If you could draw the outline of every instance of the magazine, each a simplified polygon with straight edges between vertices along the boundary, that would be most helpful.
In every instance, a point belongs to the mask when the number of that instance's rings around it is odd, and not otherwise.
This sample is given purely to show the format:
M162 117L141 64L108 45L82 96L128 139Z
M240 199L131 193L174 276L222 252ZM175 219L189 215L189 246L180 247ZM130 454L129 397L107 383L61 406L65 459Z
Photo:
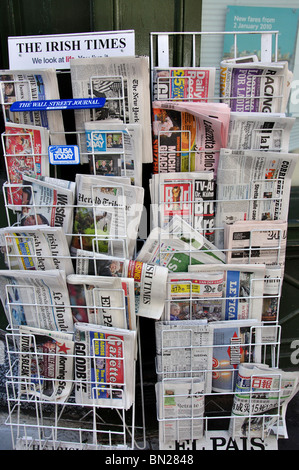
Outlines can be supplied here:
M8 184L21 184L23 174L28 174L32 173L45 176L49 176L49 160L48 156L49 136L49 131L43 127L18 124L14 124L7 122L5 125L5 133L2 134L2 143ZM9 203L20 204L22 199L22 190L15 187L12 191L12 199L9 193Z
M111 257L83 250L77 250L76 257L76 274L86 275L127 277L134 279L135 299L135 310L137 315L158 320L162 315L166 297L166 288L168 269L163 267L140 262L141 261L128 260L121 258Z
M159 450L164 449L166 444L169 445L169 441L178 441L199 439L203 437L204 425L204 412L205 408L204 393L204 383L196 379L169 379L156 383L155 388L158 414L159 428Z
M285 263L286 246L287 236L287 222L279 220L273 221L238 221L231 225L225 225L225 238L224 243L226 254L226 260L227 264L242 263L247 264L249 263L254 264L260 263L265 264L267 268L272 267L282 267L282 277Z
M214 274L216 281L216 286L212 285L207 281L205 289L208 292L203 294L204 300L198 303L202 308L197 308L197 301L192 300L195 304L196 313L199 318L205 318L209 321L212 319L232 321L232 320L253 319L261 321L262 317L264 301L265 278L266 272L265 265L261 264L246 265L228 264L221 264L219 265L197 265L189 266L188 270L191 276L196 274L202 276ZM211 314L215 309L216 306L219 319ZM220 302L218 298L219 294L223 298ZM219 287L216 290L217 282Z
M75 110L75 118L77 131L84 131L84 122L95 121L114 118L119 119L125 123L140 124L142 129L142 152L139 158L142 163L152 163L152 155L151 124L150 107L149 58L144 56L142 57L106 57L75 59L70 59L70 64L73 98L92 97L102 97L106 98L106 103L102 108L90 110Z
M216 178L220 147L226 147L226 142L223 138L223 124L221 120L211 116L202 112L196 112L192 109L187 108L175 103L161 102L155 101L152 105L153 152L153 174L160 173L191 171L214 171Z
M142 129L140 124L133 124L115 123L112 119L110 124L108 119L104 121L94 121L84 123L86 138L90 170L91 174L107 176L129 176L132 185L142 186L142 163L140 156L142 153Z
M278 438L288 438L286 422L286 413L288 404L299 390L299 375L297 371L286 371L276 368L272 368L267 365L258 363L252 364L244 363L240 365L235 390L232 412L229 429L230 434L233 438L237 437L260 438L264 439L270 435L274 435Z
M216 68L212 67L194 67L190 68L186 67L178 67L162 68L154 67L152 74L152 101L176 100L187 101L189 100L194 101L207 102L215 96L215 84Z
M121 252L120 256L132 258L134 253L141 216L143 209L144 188L120 183L112 177L108 180L107 176L76 174L77 206L75 210L73 236L71 247L71 253L75 255L77 249L108 253L109 240L118 239Z
M51 227L44 225L34 225L26 227L20 227L16 226L3 228L0 229L0 249L4 256L4 261L8 269L41 270L43 271L53 269L65 270L66 275L74 273L74 268L72 262L66 237L64 232L61 227Z
M77 404L88 405L110 408L129 409L132 405L134 401L135 391L135 361L136 331L118 328L101 326L83 323L75 323L75 398Z
M239 365L245 362L261 362L261 330L262 323L253 319L251 320L241 320L214 322L208 323L214 332L213 347L213 373L212 388L213 392L222 393L226 393L234 391L238 373Z
M19 329L19 370L20 398L24 394L28 401L30 396L36 397L42 401L58 403L62 403L66 402L71 393L73 386L74 362L74 346L73 335L67 333L47 330L21 325Z
M248 149L261 150L275 152L282 152L286 153L289 151L290 135L292 129L296 118L288 117L284 114L272 113L231 112L228 136L227 148L232 149L246 150Z
M255 221L262 220L287 220L288 216L291 182L298 158L298 154L262 151L221 149L217 181L217 208L215 222L215 229L216 244L219 248L223 247L223 226L228 223L232 223L238 220L251 220Z
M81 275L74 274L67 277L67 284L71 303L74 322L79 322L90 323L96 325L102 325L108 327L115 327L136 330L135 302L134 283L133 279L117 277Z
M214 242L214 222L215 210L216 188L213 171L207 171L205 172L183 172L154 174L151 183L151 194L153 217L153 227L158 226L164 228L175 215L178 215L191 225L195 229L211 242Z
M204 382L204 387L205 393L211 393L212 375L213 332L206 320L182 320L178 321L158 321L155 323L156 343L156 362L158 381L162 381L166 379L197 378Z
M0 85L1 101L4 121L22 124L30 126L41 126L50 130L51 136L51 143L54 145L61 145L65 144L64 127L62 113L59 109L54 112L44 111L10 112L11 104L17 101L49 100L54 99L59 99L59 92L56 69L41 69L37 71L27 70L0 70Z
M220 63L220 95L223 102L228 104L233 112L254 112L277 113L285 113L289 97L293 75L288 68L288 62L284 61L268 63L259 62L245 63L235 63L225 60Z
M187 272L190 264L214 264L225 263L225 254L193 228L179 216L175 215L163 230L159 227L152 229L146 241L137 256L136 260L146 263L167 267L170 272Z
M28 273L23 270L0 270L0 297L8 322L12 328L16 328L20 325L27 325L31 327L40 328L54 331L73 332L73 322L68 291L66 281L65 271L56 270L50 270L42 272L38 271L31 271Z

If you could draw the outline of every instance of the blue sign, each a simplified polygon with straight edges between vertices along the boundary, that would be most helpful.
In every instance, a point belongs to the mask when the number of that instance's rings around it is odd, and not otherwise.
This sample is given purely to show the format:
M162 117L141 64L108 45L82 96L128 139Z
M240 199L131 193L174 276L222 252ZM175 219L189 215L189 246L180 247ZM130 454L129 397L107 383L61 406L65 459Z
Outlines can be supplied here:
M46 111L57 110L70 109L68 110L77 109L81 109L100 108L104 106L107 98L101 97L99 98L85 98L53 100L46 100L24 101L17 101L13 103L10 107L10 111L15 112L40 111Z
M48 151L49 159L50 163L54 165L79 164L80 162L80 158L79 147L75 145L65 145L53 146L53 145L48 147Z

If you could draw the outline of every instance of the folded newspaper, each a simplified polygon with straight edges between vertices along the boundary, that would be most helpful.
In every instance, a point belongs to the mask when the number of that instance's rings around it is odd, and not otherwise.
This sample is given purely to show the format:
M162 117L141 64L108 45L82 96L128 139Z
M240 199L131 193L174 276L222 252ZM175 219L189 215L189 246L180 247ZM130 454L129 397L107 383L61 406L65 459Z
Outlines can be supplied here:
M47 100L60 99L56 69L41 69L37 71L27 70L0 70L0 81L1 99L4 121L28 125L41 126L50 130L51 134L51 143L54 145L65 145L64 128L62 113L59 109L54 112L46 111L38 111L10 112L11 104L17 101Z
M142 186L142 162L140 158L142 154L142 129L141 124L117 123L113 120L105 120L103 121L93 121L84 123L86 136L87 148L90 170L91 174L107 176L129 176L132 185Z
M169 447L171 441L178 441L200 439L203 437L204 425L205 400L204 393L204 382L197 379L184 379L169 379L155 384L159 426L159 449L162 450Z
M277 113L285 113L290 93L293 74L288 68L288 61L266 63L260 62L235 63L225 60L220 63L220 95L223 102L228 104L233 112L254 112Z
M53 331L21 325L19 329L19 393L21 398L24 394L27 400L31 397L36 397L41 401L60 403L66 402L70 395L73 388L74 362L74 346L73 335L68 333Z
M237 437L260 438L264 439L272 434L278 438L288 438L286 422L286 413L288 404L299 390L299 373L296 371L284 371L280 369L270 367L264 364L250 364L244 363L240 365L236 385L229 429L230 434L233 438Z
M65 233L61 227L50 227L46 225L33 225L28 227L24 226L22 227L16 226L0 228L0 249L4 256L4 261L9 269L39 270L43 271L53 269L65 270L66 275L74 273L74 269Z
M114 246L118 242L118 256L132 258L134 253L143 208L144 188L122 183L115 177L108 178L108 176L76 174L76 185L77 205L75 210L74 219L73 239L71 245L71 254L76 256L76 250L81 249L98 252L109 253L109 245L115 240Z
M298 154L266 151L221 149L217 178L217 208L215 222L215 243L220 249L223 245L223 226L227 223L232 223L238 220L288 220L289 201L292 178L298 159Z
M222 393L228 393L234 391L240 364L247 362L261 362L261 337L262 323L253 319L251 320L238 320L232 321L210 322L210 327L213 331L214 336L213 341L213 375L212 388L213 392Z
M166 68L154 67L152 74L152 95L153 101L162 100L177 100L197 102L207 102L213 98L215 94L215 87L216 67L172 67Z
M68 291L66 281L65 272L60 270L34 271L27 272L23 270L0 270L0 298L9 323L12 328L16 328L22 325L56 331L73 332L73 322Z
M168 379L197 378L204 382L204 389L205 393L211 393L212 379L213 339L213 332L206 320L198 320L194 321L182 320L180 321L157 321L155 324L156 346L156 362L158 381L162 381Z
M196 230L202 234L207 239L212 242L214 241L214 225L216 188L213 171L206 171L204 172L179 172L154 174L150 182L151 196L153 216L153 227L159 226L163 229L175 215L178 215L190 224Z
M230 320L255 319L261 322L264 302L265 276L266 274L265 265L261 264L248 265L220 264L218 265L197 265L189 266L188 270L191 276L197 275L205 281L203 293L203 299L199 301L192 299L193 312L196 309L197 318L206 318L209 322L212 319L232 321ZM214 275L213 284L204 278L207 274ZM217 317L216 315L215 308L219 309ZM223 298L219 301L219 295ZM221 290L218 291L217 284Z
M167 267L170 272L187 272L190 264L198 264L225 263L225 254L220 250L180 217L176 214L164 229L157 227L152 230L137 256L136 260L146 263Z
M102 276L125 277L134 278L135 300L135 310L137 315L158 320L162 315L164 308L166 297L166 290L168 269L164 267L153 265L132 260L127 260L123 258L111 257L83 250L77 250L76 257L76 274Z
M2 135L2 142L7 178L8 183L13 184L22 184L22 175L32 173L39 175L48 176L50 171L49 166L48 148L49 144L49 131L43 127L21 124L16 124L5 122L5 131ZM20 204L22 200L22 192L20 188L15 188L11 198L9 193L9 203Z
M84 405L91 405L109 408L129 409L133 405L135 394L135 361L136 331L118 328L101 326L83 323L75 323L75 395L76 403Z
M121 119L123 123L140 124L142 129L142 152L139 156L139 160L143 163L152 163L152 155L151 124L150 108L149 58L144 56L142 57L110 57L70 59L71 80L74 98L99 97L104 97L106 100L105 106L99 109L85 110L75 110L76 130L80 131L84 130L84 122L95 121L114 118Z
M80 275L75 274L67 277L67 281L74 322L83 322L98 325L136 330L135 301L134 283L133 279L118 277Z

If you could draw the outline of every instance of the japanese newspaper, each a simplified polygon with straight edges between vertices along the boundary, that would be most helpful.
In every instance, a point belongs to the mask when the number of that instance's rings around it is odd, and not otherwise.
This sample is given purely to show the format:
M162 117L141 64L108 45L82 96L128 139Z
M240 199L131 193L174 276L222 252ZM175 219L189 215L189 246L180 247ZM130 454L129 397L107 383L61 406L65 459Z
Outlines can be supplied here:
M264 221L271 220L287 220L288 216L291 181L298 159L298 154L275 152L247 150L242 151L238 150L222 149L219 162L217 182L217 211L215 219L215 243L220 249L223 245L223 225L240 220Z
M33 327L54 331L73 332L73 321L69 297L66 280L65 272L60 270L34 271L27 272L23 270L0 270L0 298L7 317L8 321L12 328L16 328L20 325L26 325Z
M297 371L289 372L279 369L270 367L264 364L250 364L244 363L240 365L236 384L229 430L231 437L259 437L264 439L270 435L274 435L278 438L288 438L287 428L285 419L288 404L290 401L299 390L299 375Z
M86 405L94 405L102 407L125 409L129 409L132 405L135 395L135 361L136 331L118 328L101 326L83 323L75 323L75 395L76 403Z
M19 362L19 366L20 396L25 395L27 398L31 396L38 397L41 401L61 402L65 402L68 398L73 388L74 360L74 346L73 335L67 333L47 330L21 325L19 329L19 351L20 355Z
M47 100L60 98L56 71L55 69L41 69L35 72L28 70L0 70L0 88L2 109L5 122L10 122L23 124L27 126L41 126L50 130L51 134L51 143L54 145L61 145L65 144L63 116L61 110L56 110L55 113L50 111L40 111L10 112L11 103L18 101Z
M76 274L87 274L99 276L128 277L134 279L135 299L135 305L136 315L155 319L156 320L160 319L164 309L166 294L166 289L168 272L167 268L140 262L141 261L128 260L121 258L111 257L82 250L77 250L76 257Z
M84 130L84 122L95 121L106 119L121 119L123 123L140 124L142 129L142 153L139 157L143 163L152 163L152 157L151 121L150 108L149 58L144 56L142 57L108 57L84 59L71 59L70 64L73 98L92 97L103 97L107 100L103 108L88 110L76 110L75 114L76 126L78 132Z

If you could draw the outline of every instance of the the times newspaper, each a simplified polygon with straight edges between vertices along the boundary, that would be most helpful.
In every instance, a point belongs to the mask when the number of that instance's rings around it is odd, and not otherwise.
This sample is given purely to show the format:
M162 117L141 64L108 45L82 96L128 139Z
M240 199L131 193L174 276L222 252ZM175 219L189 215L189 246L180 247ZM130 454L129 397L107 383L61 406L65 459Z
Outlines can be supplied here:
M152 100L156 101L173 100L198 102L207 102L214 98L215 90L216 67L194 67L190 68L186 67L177 67L161 68L155 67L152 73Z
M288 62L284 61L269 63L255 62L249 63L235 63L225 60L220 63L220 94L222 101L230 106L232 112L253 112L276 113L285 113L290 92L293 74L288 68Z
M0 270L0 297L8 322L12 329L16 329L21 325L26 325L54 331L73 332L73 320L66 280L65 272L61 270L50 270L42 272L38 271L30 271L29 275L27 271L21 270Z
M25 397L29 400L36 396L41 401L61 402L66 402L70 395L73 388L74 360L74 343L72 334L20 325L19 332L19 394L21 399Z
M122 258L111 257L82 250L77 250L76 257L76 273L83 275L110 276L117 277L125 277L134 279L135 303L135 310L137 315L157 320L160 319L164 310L166 295L168 269L164 267L151 264L143 263L140 261L129 260Z
M143 57L115 57L111 58L107 57L86 59L71 59L70 64L73 98L92 97L102 97L106 98L106 102L103 108L92 110L76 110L75 114L76 126L77 131L84 131L84 122L95 121L109 118L118 119L125 123L140 124L142 128L142 163L152 163L152 149L150 103L149 64L149 57Z
M75 323L75 395L76 403L86 405L91 405L111 408L128 409L133 405L135 394L135 364L136 342L136 331L118 328L82 323Z
M120 178L95 175L76 174L76 188L77 204L74 215L74 225L73 236L71 244L71 254L76 256L76 250L79 249L108 253L109 245L113 240L118 240L119 247L118 255L122 257L133 258L139 226L143 209L144 195L144 188L122 183Z
M288 216L290 192L292 178L298 159L298 154L252 150L240 150L222 149L219 162L217 182L217 208L215 220L215 242L218 247L223 247L223 228L225 224L229 224L239 220L265 221L270 220L287 220Z
M272 435L278 438L288 438L286 423L286 415L287 405L299 390L299 376L298 372L289 372L276 368L272 368L264 364L259 363L253 364L244 363L239 366L238 376L236 383L229 430L231 437L254 438L258 437L264 439Z
M45 225L33 225L29 226L17 226L0 228L0 245L5 263L8 269L29 270L36 270L45 271L51 269L55 269L64 270L67 275L74 273L74 269L65 233L61 227L52 227Z
M30 70L21 70L17 71L11 70L0 70L0 94L4 121L23 124L30 126L41 126L50 130L51 134L51 143L54 145L61 145L65 144L64 127L62 112L56 109L55 113L48 111L39 111L11 112L10 109L12 102L20 101L60 99L56 69L40 69L37 73Z
M90 170L91 174L107 176L126 176L130 178L131 184L138 186L142 186L142 163L140 156L142 153L142 128L140 124L121 123L116 123L115 120L106 120L102 121L84 122L86 137L87 148Z

